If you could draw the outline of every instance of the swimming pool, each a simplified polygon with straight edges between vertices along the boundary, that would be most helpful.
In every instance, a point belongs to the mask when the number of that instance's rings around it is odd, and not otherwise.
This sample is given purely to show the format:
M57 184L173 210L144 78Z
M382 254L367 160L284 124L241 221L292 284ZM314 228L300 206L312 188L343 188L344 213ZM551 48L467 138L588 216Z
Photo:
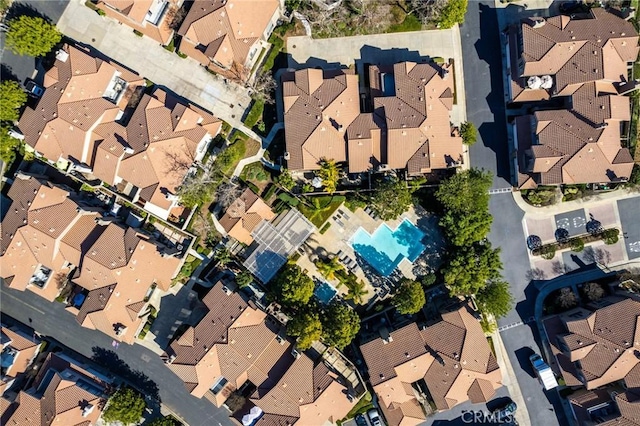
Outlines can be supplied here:
M314 290L314 294L318 299L322 303L326 305L330 303L332 299L337 295L337 291L332 285L324 281L319 284L317 284Z
M372 235L362 228L358 229L351 239L351 244L355 251L361 256L379 273L383 276L389 276L400 262L405 258L412 262L416 260L424 250L425 246L422 241L426 234L409 221L405 219L394 231L388 225L383 224L376 229Z

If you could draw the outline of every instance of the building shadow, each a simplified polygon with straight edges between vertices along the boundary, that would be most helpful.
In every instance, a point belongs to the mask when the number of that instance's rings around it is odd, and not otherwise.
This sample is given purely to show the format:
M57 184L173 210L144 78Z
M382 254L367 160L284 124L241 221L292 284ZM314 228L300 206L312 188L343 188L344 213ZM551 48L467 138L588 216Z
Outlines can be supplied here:
M198 298L198 293L184 286L175 294L168 294L161 298L157 316L150 330L155 337L154 341L158 344L160 348L166 348L177 333L186 327L197 324L200 320L207 312L207 308Z
M7 12L5 19L6 22L10 21L21 16L26 16L34 18L40 18L44 19L47 23L52 23L52 20L46 15L36 9L31 5L26 3L18 2L14 2L11 6Z
M12 67L4 63L2 63L0 67L0 78L2 81L11 80L20 83L20 79L13 72Z

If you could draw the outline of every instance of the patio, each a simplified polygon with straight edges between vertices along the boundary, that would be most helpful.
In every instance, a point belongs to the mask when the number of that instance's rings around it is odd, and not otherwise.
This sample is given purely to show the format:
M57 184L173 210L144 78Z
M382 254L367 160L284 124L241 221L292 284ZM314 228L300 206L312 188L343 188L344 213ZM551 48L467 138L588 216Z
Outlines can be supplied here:
M395 290L396 283L403 277L415 279L417 275L423 275L438 267L441 262L440 253L444 241L437 225L437 218L420 207L410 209L397 219L384 222L360 208L353 212L343 205L326 221L331 224L324 234L314 233L299 250L301 256L296 263L315 280L326 281L336 288L339 294L344 296L349 290L340 284L338 279L328 280L319 272L315 264L318 259L326 259L337 256L347 271L351 271L360 280L364 281L368 294L364 299L366 304L385 298ZM405 219L416 225L425 235L424 239L425 251L412 263L405 257L388 277L383 277L364 259L354 250L350 242L352 237L361 227L370 234L374 233L378 227L385 223L392 229L396 229Z

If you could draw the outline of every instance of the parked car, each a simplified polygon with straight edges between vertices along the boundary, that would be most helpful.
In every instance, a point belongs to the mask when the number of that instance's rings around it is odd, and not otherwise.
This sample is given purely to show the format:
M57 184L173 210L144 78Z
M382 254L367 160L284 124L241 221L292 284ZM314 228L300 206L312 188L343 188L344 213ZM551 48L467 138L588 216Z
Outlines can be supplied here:
M44 92L44 88L35 83L35 82L31 80L26 83L25 87L28 93L33 96L38 98L42 96Z
M367 421L364 415L360 414L355 417L355 421L357 425L358 426L369 426Z
M538 353L533 353L529 358L532 365L540 381L543 385L545 390L549 390L554 388L558 386L558 384L554 374L550 367L544 361Z
M382 426L382 424L378 411L375 409L371 409L367 413L371 423L374 426Z
M502 423L508 420L512 420L516 410L517 410L517 406L515 402L511 401L507 403L502 407L497 409L493 411L495 421Z

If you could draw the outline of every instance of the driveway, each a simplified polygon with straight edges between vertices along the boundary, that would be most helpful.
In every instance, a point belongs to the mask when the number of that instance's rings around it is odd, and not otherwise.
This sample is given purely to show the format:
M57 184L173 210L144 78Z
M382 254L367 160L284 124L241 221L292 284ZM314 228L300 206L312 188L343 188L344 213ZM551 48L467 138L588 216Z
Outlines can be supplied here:
M356 65L359 76L364 76L364 69L363 64L390 64L405 61L421 62L428 57L453 58L456 89L456 98L457 104L453 106L452 117L452 123L457 124L466 121L465 104L465 93L463 71L463 60L460 44L460 33L457 26L452 29L344 37L325 39L314 39L308 36L288 37L287 42L288 66L296 69L321 66L325 68Z
M69 3L69 0L42 0L38 1L30 0L15 1L7 15L7 20L17 16L25 15L30 16L40 16L52 23L57 23ZM36 59L32 57L15 55L10 51L5 49L5 33L0 31L0 58L2 65L2 79L13 79L24 84L25 80L32 77L36 68Z
M493 189L511 187L509 161L510 155L507 138L503 86L501 43L498 20L503 20L504 9L494 9L494 2L471 1L464 22L460 29L462 44L468 120L474 123L479 131L479 140L470 149L471 166L491 171L494 176ZM534 299L530 293L529 261L522 224L523 214L510 193L498 193L490 196L490 210L494 219L489 238L493 246L501 248L501 257L504 267L503 276L509 282L511 292L515 300L515 307L506 317L499 320L502 340L515 376L534 424L554 425L567 424L556 391L546 395L537 381L530 374L526 363L521 362L515 353L525 347L538 348L532 324L527 324L534 311L533 307Z
M181 380L168 369L156 354L139 345L131 345L121 344L116 350L111 346L112 339L100 332L81 327L70 313L66 312L62 304L49 302L29 291L21 292L9 289L3 283L0 287L0 295L3 313L33 328L40 334L54 338L76 352L102 363L107 368L113 370L114 366L140 372L146 377L138 386L142 391L157 386L162 403L171 411L184 420L191 426L220 426L233 424L228 417L228 412L223 408L218 408L205 399L198 399L188 394Z
M202 107L237 128L258 140L261 140L254 132L245 128L241 120L251 101L247 88L230 82L225 83L223 78L208 72L196 61L190 58L182 58L172 52L167 51L155 41L147 37L137 37L131 28L107 17L102 17L84 5L84 0L72 0L57 24L59 29L67 36L81 43L88 45L158 85L167 89Z

